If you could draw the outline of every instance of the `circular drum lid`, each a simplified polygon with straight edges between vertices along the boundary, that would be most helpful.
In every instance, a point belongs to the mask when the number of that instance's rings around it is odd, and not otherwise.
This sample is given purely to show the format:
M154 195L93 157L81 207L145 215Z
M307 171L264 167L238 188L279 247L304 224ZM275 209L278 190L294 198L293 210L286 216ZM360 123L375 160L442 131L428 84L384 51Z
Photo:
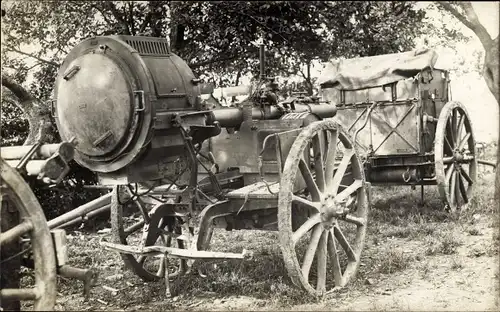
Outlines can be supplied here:
M76 137L77 143L76 150L89 156L102 156L111 152L118 146L128 133L133 112L133 96L132 89L126 74L114 60L104 54L99 53L83 54L69 64L64 72L58 78L57 95L57 114L60 132L63 138L68 139Z

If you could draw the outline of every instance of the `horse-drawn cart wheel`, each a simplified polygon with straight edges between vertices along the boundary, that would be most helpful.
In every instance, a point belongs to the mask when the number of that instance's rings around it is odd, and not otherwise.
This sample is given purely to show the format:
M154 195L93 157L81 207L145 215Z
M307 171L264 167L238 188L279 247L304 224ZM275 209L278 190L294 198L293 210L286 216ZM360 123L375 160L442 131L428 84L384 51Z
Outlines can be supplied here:
M1 187L0 192L2 207L7 204L11 208L16 210L19 214L21 222L0 234L0 249L6 245L17 242L21 244L22 240L26 241L28 246L26 252L31 252L34 261L34 286L30 286L26 288L5 288L0 290L0 295L1 301L32 300L34 310L52 310L55 304L57 291L56 286L56 261L54 249L51 236L45 216L39 203L29 186L18 172L2 159L0 160L1 182ZM4 261L8 261L9 257L2 257ZM14 257L17 255L8 255Z
M124 216L123 206L117 202L116 189L115 187L111 205L111 216L110 221L115 242L127 245L145 246L160 245L170 247L175 247L184 249L191 245L193 239L193 235L184 222L178 217L169 215L168 205L158 205L150 211L145 210L144 203L137 201L131 204L138 208L138 212L133 214L129 217ZM131 269L134 273L145 281L152 281L164 278L165 274L165 261L160 257L154 257L138 256L123 253L121 256L127 268ZM170 259L169 275L170 279L189 270L188 260L182 259ZM143 212L147 213L146 219Z
M458 102L449 102L443 108L439 117L436 130L435 149L435 160L436 180L441 198L447 209L455 211L464 205L470 202L474 185L476 180L476 172L477 160L475 156L475 144L471 122L468 114L464 106Z
M363 168L350 140L333 120L324 120L313 123L302 130L293 144L286 160L280 184L278 214L279 233L281 248L289 276L295 284L303 286L312 295L322 295L336 288L343 287L354 277L359 265L366 232L368 213L368 199ZM309 157L311 148L313 157Z

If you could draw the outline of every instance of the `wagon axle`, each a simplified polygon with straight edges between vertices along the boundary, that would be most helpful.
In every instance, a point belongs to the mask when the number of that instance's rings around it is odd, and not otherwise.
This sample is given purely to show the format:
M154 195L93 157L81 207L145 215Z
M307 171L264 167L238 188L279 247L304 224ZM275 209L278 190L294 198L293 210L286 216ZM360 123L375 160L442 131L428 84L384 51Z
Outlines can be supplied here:
M443 162L446 164L456 163L454 164L461 163L467 163L473 160L474 160L474 156L470 156L463 151L462 152L456 151L455 151L453 155L454 156L443 158Z

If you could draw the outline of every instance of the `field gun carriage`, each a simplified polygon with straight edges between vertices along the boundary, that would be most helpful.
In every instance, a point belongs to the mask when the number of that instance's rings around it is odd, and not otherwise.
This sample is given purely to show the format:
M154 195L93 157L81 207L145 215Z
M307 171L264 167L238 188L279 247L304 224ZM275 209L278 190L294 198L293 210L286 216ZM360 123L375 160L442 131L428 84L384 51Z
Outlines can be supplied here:
M56 296L55 274L64 262L64 234L51 235L49 230L75 223L83 216L111 210L112 241L101 241L102 246L120 253L127 267L146 281L164 279L169 295L169 278L189 272L198 259L244 259L252 255L248 252L228 253L209 249L213 229L239 230L246 229L277 231L286 268L292 281L312 295L322 295L344 286L354 277L360 262L368 221L370 182L417 185L437 184L445 205L453 210L470 200L475 174L474 140L470 120L462 104L448 101L448 77L446 72L433 68L435 57L431 52L383 56L397 64L388 68L381 66L378 57L363 59L361 69L347 66L358 76L346 76L344 70L323 80L320 96L299 96L279 102L274 85L264 76L264 53L261 49L261 81L238 107L207 107L200 97L200 82L182 59L170 52L167 39L125 36L87 38L70 52L59 70L55 88L54 114L63 144L2 148L2 204L15 206L21 218L0 235L2 245L31 241L35 288L0 290L2 300L35 300L35 309L52 309ZM39 204L20 173L44 176L51 182L60 182L71 159L96 173L100 184L110 188L111 192L46 223ZM80 279L89 282L89 271L78 271ZM124 206L133 206L137 211L128 211ZM399 91L408 87L407 94Z

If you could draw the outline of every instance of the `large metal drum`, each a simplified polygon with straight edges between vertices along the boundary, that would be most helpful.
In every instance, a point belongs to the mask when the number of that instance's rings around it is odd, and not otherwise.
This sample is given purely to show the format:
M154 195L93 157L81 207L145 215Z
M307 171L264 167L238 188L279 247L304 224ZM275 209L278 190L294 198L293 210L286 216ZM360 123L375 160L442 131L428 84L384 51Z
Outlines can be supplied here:
M157 166L158 155L167 156L181 155L184 145L179 128L174 127L172 122L178 114L194 113L201 110L201 101L198 80L185 62L178 56L170 52L168 41L160 38L121 36L92 37L75 46L65 59L58 73L55 90L56 106L55 114L57 126L63 140L75 137L77 142L75 160L81 165L99 173L114 173L114 176L127 176L125 168L134 163L136 167L143 168L149 165ZM161 177L159 170L154 169L128 180L149 180ZM205 114L199 114L196 123L202 126L206 125Z

